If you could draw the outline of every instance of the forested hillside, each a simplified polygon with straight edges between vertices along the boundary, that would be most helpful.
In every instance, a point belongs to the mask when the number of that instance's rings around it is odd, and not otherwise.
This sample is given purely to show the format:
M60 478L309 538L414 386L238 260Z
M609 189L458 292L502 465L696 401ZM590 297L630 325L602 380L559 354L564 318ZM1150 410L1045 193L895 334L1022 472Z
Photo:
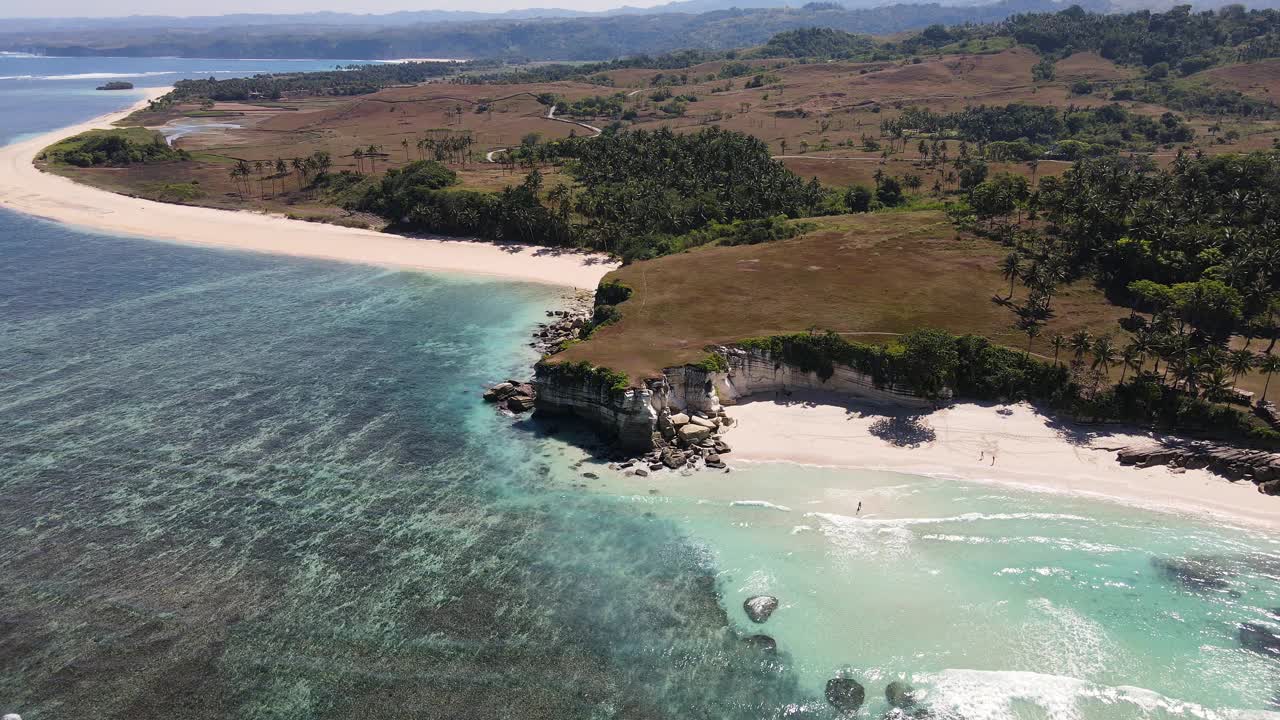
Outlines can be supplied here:
M88 33L0 33L0 49L42 52L53 55L78 55L369 59L415 57L601 60L643 53L661 53L684 48L727 49L760 44L781 31L817 26L862 33L885 34L921 28L933 24L991 23L1015 13L1053 11L1062 6L1050 0L1005 0L996 4L964 7L935 4L902 4L854 11L829 3L814 3L798 8L722 10L698 14L673 13L649 15L398 25L376 28L306 26L284 29L278 26L191 31L162 29L103 31ZM1106 10L1104 0L1081 0L1088 9Z

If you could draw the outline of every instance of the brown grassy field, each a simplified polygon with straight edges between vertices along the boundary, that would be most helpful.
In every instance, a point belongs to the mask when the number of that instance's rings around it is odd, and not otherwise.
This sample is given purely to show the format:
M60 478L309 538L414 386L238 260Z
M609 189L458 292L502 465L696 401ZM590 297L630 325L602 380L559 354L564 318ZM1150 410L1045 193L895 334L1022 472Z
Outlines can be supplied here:
M626 372L634 381L659 374L663 367L702 359L706 345L731 342L746 337L805 331L812 327L837 331L869 342L926 325L961 333L977 333L1012 346L1025 347L1025 338L1010 328L1011 313L991 301L992 295L1008 291L996 267L1005 250L989 240L958 236L946 216L936 210L855 215L823 220L818 230L791 240L750 246L711 247L624 266L608 276L633 288L633 296L620 306L623 318L615 325L601 327L592 338L556 357L571 361L583 360ZM1057 317L1046 329L1045 337L1084 328L1100 333L1116 332L1115 321L1129 311L1108 304L1100 292L1083 283L1066 288L1055 302ZM1035 349L1048 347L1042 338Z
M751 134L766 142L791 170L830 186L871 185L878 170L894 176L921 175L925 195L942 173L923 164L913 141L889 157L862 148L862 137L880 138L880 123L913 103L941 112L981 103L1025 102L1060 107L1102 105L1112 86L1135 75L1094 53L1078 53L1057 62L1055 82L1032 83L1031 69L1038 57L1024 48L995 52L877 63L750 61L766 81L761 87L745 88L750 76L719 78L725 62L708 63L676 72L628 68L608 74L612 86L567 82L520 85L459 85L439 83L393 88L354 98L307 98L268 103L220 103L212 107L185 106L143 116L149 124L205 122L238 125L185 136L176 144L194 154L191 162L112 169L59 169L82 180L120 192L229 208L251 207L330 221L380 223L376 218L355 218L300 191L297 177L253 176L250 196L242 199L227 171L237 162L297 158L322 149L334 157L334 170L357 170L353 149L379 146L382 152L362 170L376 175L420 157L415 143L431 131L469 132L476 142L471 161L453 165L466 187L494 190L519 181L519 174L483 160L487 152L515 144L531 132L550 139L587 130L548 119L537 93L553 93L571 101L589 96L623 94L624 107L636 115L627 125L689 132L714 125ZM707 248L623 267L614 276L634 288L637 294L623 306L623 320L562 356L624 370L634 379L655 375L662 367L699 359L706 345L749 336L824 328L875 340L925 325L979 334L1019 348L1026 340L1012 330L1010 312L990 300L1005 284L995 267L1004 250L988 240L958 237L945 216L937 210L823 218L817 231L792 240L757 246ZM1057 302L1058 315L1037 342L1042 349L1050 335L1086 328L1096 333L1115 333L1115 320L1128 311L1113 307L1091 286L1080 284L1066 289ZM1189 117L1197 132L1196 147L1212 153L1268 148L1280 132L1280 123ZM1280 61L1218 68L1201 74L1211 81L1264 97L1280 91ZM669 88L673 94L696 96L678 117L663 111L652 84L659 73L689 80ZM1241 133L1238 142L1223 145L1207 134L1208 126L1218 122ZM1070 163L1040 160L1036 176L1060 175ZM992 163L991 172L1032 173L1025 163ZM1083 78L1100 88L1091 95L1072 95L1070 85ZM1125 101L1130 111L1157 116L1167 108ZM570 179L549 166L547 188ZM1155 160L1170 162L1176 151L1161 149ZM172 198L174 185L185 186L187 197ZM602 127L608 118L581 118ZM1241 385L1260 390L1252 378Z
M636 115L627 125L689 132L712 125L748 133L764 140L791 170L829 185L871 184L878 169L892 175L921 174L925 193L942 174L922 167L913 142L888 158L862 148L862 137L879 138L881 121L894 117L907 105L923 105L937 111L954 111L971 104L1025 102L1063 107L1103 105L1107 86L1134 75L1093 53L1077 53L1058 62L1056 82L1033 84L1030 70L1038 58L1032 51L1017 48L998 52L875 63L803 63L785 60L753 60L749 63L766 78L762 87L745 88L752 75L723 79L718 76L726 63L712 62L677 71L626 69L607 74L614 87L577 82L518 85L469 85L438 83L392 88L356 98L308 98L266 103L220 103L210 108L187 106L141 117L149 123L218 123L238 126L185 135L176 144L194 153L193 162L112 170L66 170L84 180L113 190L173 201L172 184L198 183L198 192L188 192L185 201L221 207L246 207L308 215L334 215L334 210L297 191L297 178L255 179L249 198L241 198L227 172L238 159L254 162L300 157L322 149L334 156L334 170L357 170L352 150L376 145L382 152L363 171L377 174L419 158L416 141L431 131L468 132L475 140L471 161L455 165L466 187L496 190L516 180L483 158L487 152L513 145L532 132L546 139L589 133L584 128L548 119L535 94L553 93L570 101L596 95L624 94L624 107ZM1231 145L1218 144L1206 131L1218 118L1190 118L1199 133L1195 145L1209 153L1267 148L1280 133L1278 122L1222 122L1223 130L1235 129L1242 137ZM1259 63L1206 71L1214 80L1267 90L1280 80L1279 64ZM678 117L660 109L668 102L651 99L658 74L689 80L670 88L673 94L695 96ZM1102 89L1090 95L1071 95L1070 82L1087 77ZM1062 173L1068 164L1042 161L1035 172L1041 176ZM1024 163L993 164L992 172L1032 173ZM1131 111L1158 116L1167 108L1127 102ZM1161 150L1155 159L1170 162L1176 151ZM609 118L581 118L586 122L603 126Z
M1275 100L1280 97L1280 60L1266 60L1252 63L1242 63L1212 68L1193 75L1191 79L1204 81L1215 87L1234 89L1244 94L1267 100Z

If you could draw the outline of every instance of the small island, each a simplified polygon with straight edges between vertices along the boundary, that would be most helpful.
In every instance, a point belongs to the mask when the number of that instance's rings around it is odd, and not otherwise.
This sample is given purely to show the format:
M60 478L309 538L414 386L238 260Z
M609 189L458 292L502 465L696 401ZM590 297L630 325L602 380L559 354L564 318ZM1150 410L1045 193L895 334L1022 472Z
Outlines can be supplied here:
M134 89L134 85L130 82L122 81L110 81L97 87L96 89L102 91L125 90L130 90Z

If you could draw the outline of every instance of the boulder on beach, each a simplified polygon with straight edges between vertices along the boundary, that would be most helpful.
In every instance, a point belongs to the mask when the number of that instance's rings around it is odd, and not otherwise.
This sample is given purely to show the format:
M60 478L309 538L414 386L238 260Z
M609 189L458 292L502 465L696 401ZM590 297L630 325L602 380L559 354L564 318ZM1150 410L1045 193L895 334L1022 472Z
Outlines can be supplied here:
M691 424L687 424L680 427L678 433L681 439L690 444L698 443L709 438L712 433L711 429L703 426Z
M779 602L777 598L772 596L753 596L744 601L744 610L751 620L756 623L762 623L766 622L773 612L777 609Z
M688 424L690 421L689 415L682 413L678 413L670 416L669 420L674 426L679 427Z
M860 683L851 678L834 678L827 681L825 692L825 696L828 702L843 714L855 714L865 700L865 689Z

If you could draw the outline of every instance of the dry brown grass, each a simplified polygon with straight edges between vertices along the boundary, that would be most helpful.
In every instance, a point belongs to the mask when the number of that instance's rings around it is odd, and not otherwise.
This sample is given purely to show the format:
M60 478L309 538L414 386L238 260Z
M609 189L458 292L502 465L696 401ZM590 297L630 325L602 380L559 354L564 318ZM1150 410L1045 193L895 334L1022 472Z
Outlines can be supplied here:
M1109 83L1132 75L1095 54L1078 53L1058 62L1059 82L1032 84L1030 72L1038 56L1024 48L995 53L925 58L922 62L838 63L803 64L784 60L756 60L751 63L778 80L761 88L744 88L749 77L706 80L723 69L720 61L679 70L694 82L672 88L673 93L697 96L684 117L669 117L651 97L654 69L619 70L609 74L615 88L572 82L525 85L458 85L435 83L389 89L357 98L312 98L265 104L221 103L212 110L227 115L210 120L242 124L243 128L188 136L178 144L197 154L197 161L180 165L81 174L91 183L145 195L144 185L197 180L206 191L200 202L222 207L250 205L271 211L301 206L312 213L323 211L300 193L241 201L226 170L237 159L253 161L304 156L323 149L334 157L334 171L357 169L351 150L377 144L387 154L374 164L379 173L417 158L416 141L429 130L439 128L470 132L476 141L476 163L456 167L467 187L496 190L518 179L480 161L487 151L517 144L525 134L536 133L548 139L586 132L567 123L549 121L534 95L545 91L570 99L644 89L626 98L624 106L638 114L634 126L690 132L713 125L758 136L796 172L829 185L870 184L878 167L892 175L919 174L927 191L939 175L921 166L912 141L905 151L880 162L879 152L861 150L862 136L879 137L881 121L895 117L906 105L923 105L940 112L958 110L969 104L1023 102L1058 106L1095 106L1107 102L1102 94L1073 96L1066 87L1079 76ZM1243 136L1235 145L1215 144L1206 132L1213 119L1193 119L1199 135L1198 146L1212 153L1268 148L1280 128L1273 122L1232 124ZM1261 63L1209 70L1212 79L1270 92L1271 84L1280 85L1280 63ZM1167 108L1126 102L1132 111L1159 116ZM155 117L163 122L200 109L189 105ZM1042 161L1037 174L1057 174L1066 165ZM1018 163L992 169L1029 175L1028 167ZM1164 150L1157 160L1168 163L1174 152ZM587 121L604 126L607 118Z
M824 220L819 230L792 240L752 246L712 247L625 266L608 276L633 288L634 295L620 306L623 318L615 325L600 328L591 339L556 357L571 361L583 360L625 372L634 380L657 375L663 367L700 360L707 345L730 342L746 337L805 331L812 327L834 330L869 341L925 326L938 327L959 333L978 333L1003 344L1022 346L1026 340L1010 328L1011 312L990 301L993 294L1007 288L996 267L1004 249L987 239L957 236L946 216L936 210L847 216ZM1099 292L1085 283L1066 288L1054 305L1058 315L1046 331L1046 336L1085 328L1099 332L1115 332L1115 321L1128 312L1108 304Z

